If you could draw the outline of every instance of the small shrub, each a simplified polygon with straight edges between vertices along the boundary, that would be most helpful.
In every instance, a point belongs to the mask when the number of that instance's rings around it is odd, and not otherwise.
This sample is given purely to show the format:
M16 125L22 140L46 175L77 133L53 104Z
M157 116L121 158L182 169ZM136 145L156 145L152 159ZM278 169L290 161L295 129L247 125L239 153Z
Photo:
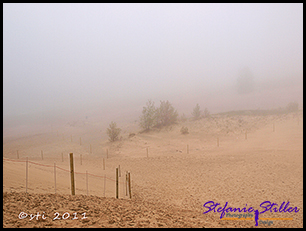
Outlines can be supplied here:
M170 101L160 101L160 106L159 108L155 108L154 103L152 100L148 100L146 107L143 107L142 115L140 117L140 121L139 123L140 127L144 129L144 130L140 132L146 132L150 130L152 128L159 128L177 123L178 117L178 112L174 108L169 102Z
M112 121L109 125L109 128L107 128L107 132L106 130L108 137L109 135L109 141L112 142L113 142L119 139L119 137L121 130L119 127L118 129L116 123Z
M142 114L140 118L140 124L139 122L140 127L144 129L146 131L150 130L156 123L156 117L157 111L154 105L154 101L153 103L152 100L148 100L147 104L146 102L147 107L143 107L143 109Z
M183 126L180 131L182 134L188 134L189 132L188 133L188 128Z

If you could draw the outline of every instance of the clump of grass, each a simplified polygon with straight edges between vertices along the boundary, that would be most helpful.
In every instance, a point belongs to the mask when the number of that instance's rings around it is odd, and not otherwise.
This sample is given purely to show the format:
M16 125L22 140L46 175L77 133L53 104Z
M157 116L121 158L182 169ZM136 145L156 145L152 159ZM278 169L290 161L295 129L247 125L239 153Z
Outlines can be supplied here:
M188 128L183 126L180 131L182 135L183 134L189 134L188 129Z

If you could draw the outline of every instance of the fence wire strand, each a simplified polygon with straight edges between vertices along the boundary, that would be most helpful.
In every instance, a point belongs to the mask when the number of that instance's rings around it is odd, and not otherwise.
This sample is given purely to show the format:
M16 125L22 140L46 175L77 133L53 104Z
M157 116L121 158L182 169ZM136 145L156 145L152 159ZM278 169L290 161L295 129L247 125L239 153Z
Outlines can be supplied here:
M54 169L54 165L48 165L37 163L32 161L28 161L28 164L29 163L40 166L47 167L53 167ZM87 173L87 174L92 176L101 178L105 178L111 181L115 182L117 181L105 176L101 176L89 173ZM19 162L27 162L26 160L18 160L6 158L3 158L4 161ZM57 166L55 167L61 170L66 172L70 172L71 171ZM83 173L74 171L75 174L82 174L86 175L86 173ZM118 181L118 183L123 184L125 184L125 182Z

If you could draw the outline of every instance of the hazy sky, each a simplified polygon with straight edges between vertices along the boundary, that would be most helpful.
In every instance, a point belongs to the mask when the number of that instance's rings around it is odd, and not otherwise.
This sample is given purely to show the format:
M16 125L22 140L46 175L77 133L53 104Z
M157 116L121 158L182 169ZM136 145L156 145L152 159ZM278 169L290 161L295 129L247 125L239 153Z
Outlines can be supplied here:
M124 100L130 102L143 102L143 107L148 99L160 98L167 100L168 96L182 94L182 97L194 92L218 89L236 84L237 78L242 68L247 67L251 70L256 82L271 81L278 78L303 77L303 4L297 4L3 4L3 51L4 115L9 115L77 107L82 109L90 105L102 105L107 102Z

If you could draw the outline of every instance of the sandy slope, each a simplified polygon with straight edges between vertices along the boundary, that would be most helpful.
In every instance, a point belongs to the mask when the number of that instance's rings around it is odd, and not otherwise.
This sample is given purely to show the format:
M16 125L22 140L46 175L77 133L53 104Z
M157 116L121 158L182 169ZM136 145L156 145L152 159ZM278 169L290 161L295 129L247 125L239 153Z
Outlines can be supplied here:
M4 138L3 150L5 158L3 164L4 217L3 226L8 227L130 227L254 227L255 222L246 220L234 221L220 220L220 214L212 212L204 214L203 203L213 201L222 205L228 202L230 207L253 207L260 210L259 205L265 201L270 201L279 205L284 201L299 209L298 213L282 213L268 212L260 215L260 218L293 218L293 220L273 220L273 224L259 224L259 226L276 227L303 227L303 121L301 111L298 120L296 114L273 116L247 116L219 117L194 121L188 121L157 131L139 134L134 123L123 125L122 140L111 144L102 139L98 122L93 126L85 123L61 128L54 128L52 132L18 138ZM30 221L26 219L19 219L18 214L22 211L29 213L45 212L51 218L55 212L86 213L89 220L62 220ZM76 174L76 196L70 197L69 173L58 169L56 190L58 195L54 195L54 164L69 171L68 152L74 152L75 171L83 174ZM29 163L29 181L28 190L29 194L25 195L25 162L13 162L6 159L16 159L16 150L19 150L20 161L24 161L27 156L33 162L52 166L50 168ZM126 197L124 185L124 171L131 171L133 200ZM121 169L120 200L115 200L115 169L119 164ZM86 170L90 173L101 177L89 176L89 196L87 196L85 174ZM187 126L190 133L186 135L179 134L182 126ZM110 156L106 161L106 169L103 171L103 157L106 158L106 148ZM104 174L107 178L104 199ZM129 137L129 132L136 132L135 136ZM43 150L44 160L41 160L41 150ZM64 163L61 159L62 151L64 155ZM82 146L78 138L82 136ZM80 154L82 154L82 166L80 162ZM219 147L217 147L217 138L219 138ZM187 145L189 145L189 152L187 155ZM273 122L276 126L273 133ZM69 134L73 134L72 142ZM90 144L93 150L90 154ZM147 158L146 147L149 151ZM247 139L244 138L247 130ZM65 138L60 134L66 134Z

